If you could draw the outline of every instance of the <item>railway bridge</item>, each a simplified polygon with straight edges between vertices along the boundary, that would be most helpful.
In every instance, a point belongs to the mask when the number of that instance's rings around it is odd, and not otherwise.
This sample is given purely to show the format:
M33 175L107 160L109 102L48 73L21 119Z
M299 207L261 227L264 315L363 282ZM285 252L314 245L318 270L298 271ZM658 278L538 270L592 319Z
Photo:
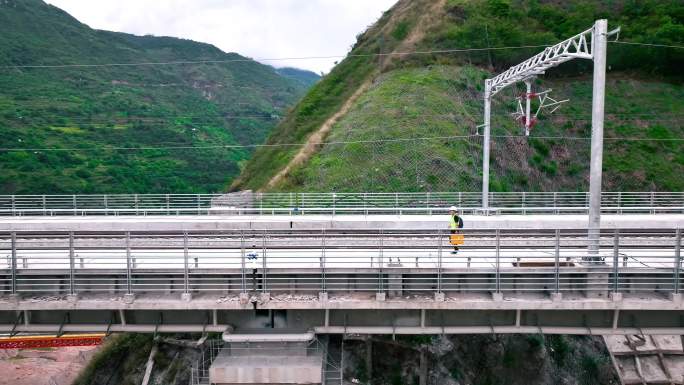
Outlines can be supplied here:
M605 193L598 251L590 249L587 225L587 197L585 193L491 194L489 210L481 210L475 194L248 194L205 196L0 196L0 333L150 332L222 332L235 357L253 355L253 347L281 344L315 375L321 376L320 356L308 353L315 335L509 333L616 335L684 335L684 305L681 298L681 254L684 201L683 193ZM450 244L446 207L457 204L464 218L464 243L456 253ZM241 364L238 358L223 358L224 368ZM210 371L197 369L197 377Z

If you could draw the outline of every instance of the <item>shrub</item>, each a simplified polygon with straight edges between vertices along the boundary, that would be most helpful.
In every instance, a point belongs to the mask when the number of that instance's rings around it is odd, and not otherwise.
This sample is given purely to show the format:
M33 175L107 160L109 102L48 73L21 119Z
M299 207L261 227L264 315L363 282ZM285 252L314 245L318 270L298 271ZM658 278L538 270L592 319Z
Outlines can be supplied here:
M404 21L399 22L391 33L392 37L398 40L404 40L407 36L409 32L410 28L410 26L409 22L404 20Z

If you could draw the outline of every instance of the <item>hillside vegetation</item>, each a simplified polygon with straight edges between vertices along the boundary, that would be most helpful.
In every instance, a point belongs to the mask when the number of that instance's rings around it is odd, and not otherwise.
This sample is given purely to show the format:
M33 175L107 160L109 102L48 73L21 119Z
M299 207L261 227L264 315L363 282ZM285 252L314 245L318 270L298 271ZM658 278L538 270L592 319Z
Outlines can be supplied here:
M479 191L481 182L481 139L476 128L482 121L482 96L484 79L538 52L543 48L532 48L406 55L401 52L552 44L591 27L594 19L609 18L610 28L621 25L623 41L681 45L684 38L684 4L677 1L589 1L424 0L401 1L358 38L351 54L311 89L270 135L267 143L304 143L364 85L363 91L325 133L325 143L294 163L292 159L300 150L295 146L258 148L232 189L351 191L427 191L448 190ZM684 64L684 50L614 44L610 44L608 83L606 101L605 188L617 190L680 190L684 188L683 143L667 139L683 137L682 76L679 70ZM550 71L534 83L537 90L553 88L553 98L571 100L552 116L542 116L530 138L520 138L522 130L510 115L516 107L513 101L523 88L505 90L495 98L493 110L492 191L586 190L589 152L591 87L591 61L575 60ZM286 177L274 178L287 165ZM365 56L380 53L396 52L388 56Z
M43 193L167 193L216 192L222 190L239 171L239 164L250 156L251 148L221 148L216 146L261 143L281 116L305 91L318 76L308 71L288 70L280 72L234 53L225 53L211 45L175 38L131 35L91 29L57 8L36 0L10 0L0 2L0 148L27 148L31 151L0 151L0 193L34 194ZM45 68L15 67L25 65L101 64L110 63L154 63L207 60L223 62L210 64L113 66ZM170 146L174 149L126 150L110 148L148 148Z
M420 350L426 353L428 365L427 385L546 385L551 384L584 385L615 385L620 384L603 341L598 337L531 334L533 335L479 335L401 336L376 336L372 338L372 368L368 367L365 358L368 346L365 341L345 340L345 378L355 379L361 384L398 385L419 384L420 362Z
M281 190L352 191L480 191L482 138L474 135L481 118L482 101L477 90L487 73L475 67L435 65L430 67L401 69L389 72L378 78L373 86L333 128L328 136L328 142L307 162L293 170L283 183L276 187ZM557 90L553 97L575 101L556 114L542 118L532 131L531 138L520 137L523 129L506 113L514 110L511 93L501 95L494 107L492 158L492 189L496 191L572 191L588 188L590 117L587 99L591 93L591 79L581 78L571 82L560 80L542 81L545 87ZM666 83L626 78L617 74L608 81L608 106L605 131L605 138L634 137L656 139L681 138L684 132L679 121L684 115L684 87ZM604 163L606 171L604 186L610 190L657 190L678 191L684 188L684 148L680 142L606 140ZM385 138L435 138L403 141L376 142Z

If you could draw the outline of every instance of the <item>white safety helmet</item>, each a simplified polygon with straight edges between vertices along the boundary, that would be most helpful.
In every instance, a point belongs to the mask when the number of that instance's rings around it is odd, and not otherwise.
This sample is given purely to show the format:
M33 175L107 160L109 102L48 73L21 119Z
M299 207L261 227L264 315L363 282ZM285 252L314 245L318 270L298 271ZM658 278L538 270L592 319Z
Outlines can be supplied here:
M449 211L458 211L457 207L455 206L450 206Z

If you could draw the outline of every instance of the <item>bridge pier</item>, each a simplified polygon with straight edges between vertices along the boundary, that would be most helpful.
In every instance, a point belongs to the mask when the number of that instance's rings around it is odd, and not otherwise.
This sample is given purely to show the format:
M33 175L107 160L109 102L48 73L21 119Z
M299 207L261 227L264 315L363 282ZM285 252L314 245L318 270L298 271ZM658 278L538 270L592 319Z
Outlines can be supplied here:
M230 334L224 333L223 338L225 343L209 368L209 375L210 383L217 385L227 385L272 384L284 385L289 384L321 384L324 377L324 364L323 347L315 338L315 334L310 332L297 334L279 333L247 334Z

